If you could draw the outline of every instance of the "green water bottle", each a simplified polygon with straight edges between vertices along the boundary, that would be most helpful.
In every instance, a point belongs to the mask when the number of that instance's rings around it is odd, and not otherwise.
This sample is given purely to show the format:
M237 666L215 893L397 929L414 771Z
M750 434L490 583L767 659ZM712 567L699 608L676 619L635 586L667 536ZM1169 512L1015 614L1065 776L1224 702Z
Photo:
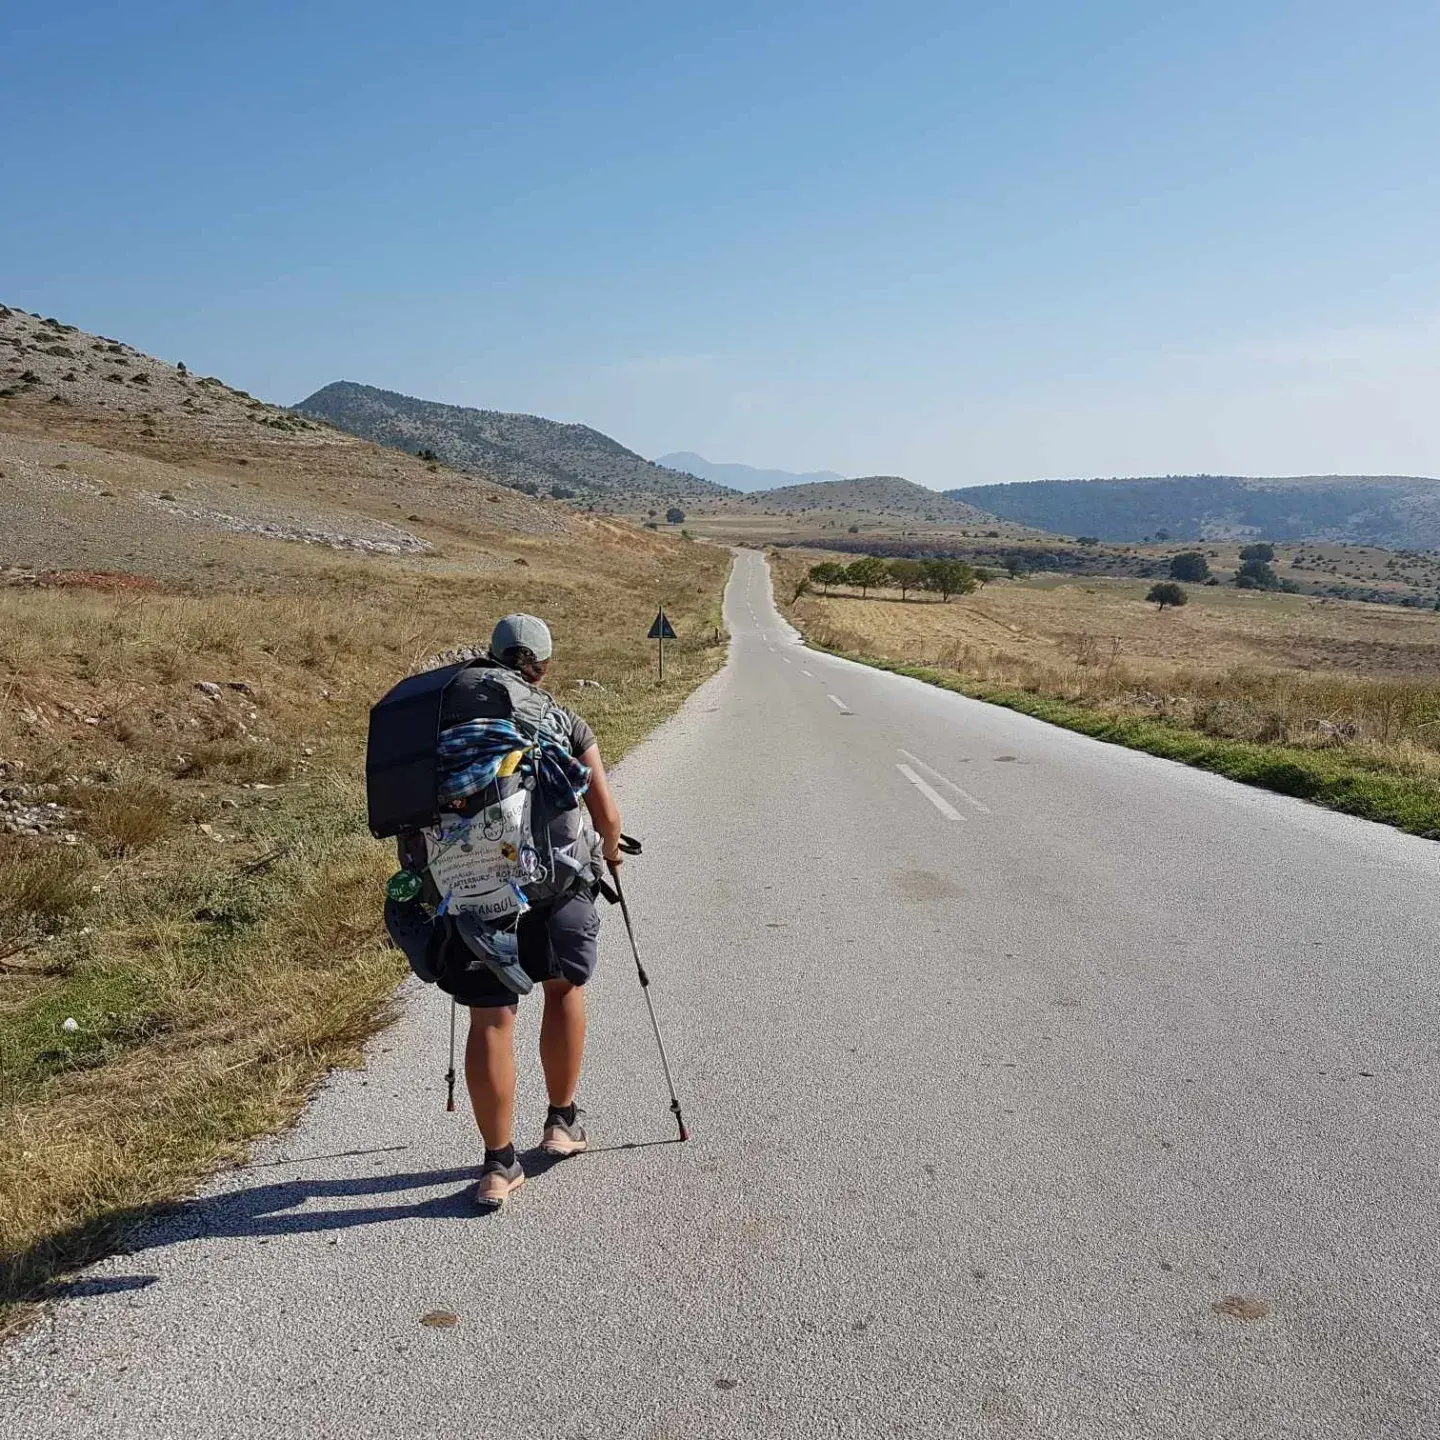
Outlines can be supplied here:
M414 871L406 869L397 872L388 879L386 886L386 894L389 899L403 903L412 901L418 897L421 892L423 884L422 877Z

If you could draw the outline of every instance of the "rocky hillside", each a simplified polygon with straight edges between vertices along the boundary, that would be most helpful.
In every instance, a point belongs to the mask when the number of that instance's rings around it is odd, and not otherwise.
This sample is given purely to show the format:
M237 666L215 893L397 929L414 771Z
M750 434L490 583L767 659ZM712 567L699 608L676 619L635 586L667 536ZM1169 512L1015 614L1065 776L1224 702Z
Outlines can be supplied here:
M293 573L299 546L318 559L337 550L412 558L418 563L472 534L558 534L574 523L566 508L534 500L506 487L370 444L313 419L260 401L220 381L147 355L125 343L0 305L0 569L15 577L47 570L139 573L191 586L249 585Z
M326 386L294 407L299 414L322 419L347 432L411 454L431 453L455 469L485 475L528 493L586 502L604 510L634 512L661 505L719 497L728 493L704 480L651 463L599 431L583 425L562 423L539 417L440 404L343 380Z
M1423 477L1383 476L1319 476L1268 478L1193 475L1123 479L1055 480L965 488L946 492L950 498L986 509L1006 519L1059 534L1094 536L1102 540L1136 543L1150 539L1199 540L1261 539L1290 542L1340 542L1413 550L1440 550L1440 480Z
M792 513L813 518L825 515L853 517L858 520L884 519L934 525L969 525L983 523L992 518L982 510L897 476L874 476L787 486L746 495L742 503L747 507L771 513Z

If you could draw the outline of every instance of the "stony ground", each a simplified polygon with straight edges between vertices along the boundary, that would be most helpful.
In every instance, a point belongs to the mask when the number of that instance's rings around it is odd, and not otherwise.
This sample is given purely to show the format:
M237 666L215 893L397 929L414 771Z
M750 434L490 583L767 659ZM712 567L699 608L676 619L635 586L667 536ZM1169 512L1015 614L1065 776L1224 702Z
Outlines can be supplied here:
M448 547L481 533L560 534L572 523L564 508L540 503L478 475L465 475L362 441L115 341L0 305L0 477L7 521L0 533L0 564L29 573L43 567L143 572L176 582L250 583L290 571L294 560L260 548L234 553L233 538L387 555L443 555Z

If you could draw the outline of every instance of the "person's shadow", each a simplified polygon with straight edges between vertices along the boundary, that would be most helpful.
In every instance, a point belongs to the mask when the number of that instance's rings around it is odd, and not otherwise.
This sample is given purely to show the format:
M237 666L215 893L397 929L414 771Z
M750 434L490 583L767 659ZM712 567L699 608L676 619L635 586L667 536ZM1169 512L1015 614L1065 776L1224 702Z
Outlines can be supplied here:
M71 1242L71 1254L84 1254L91 1263L108 1251L130 1254L203 1239L266 1239L282 1235L312 1234L413 1219L438 1221L483 1219L500 1212L479 1208L471 1195L480 1170L476 1164L462 1167L338 1178L301 1178L256 1185L168 1205L143 1208L108 1216L104 1228L114 1243L97 1247L95 1234L49 1237L50 1244ZM76 1276L44 1288L47 1294L78 1298L146 1288L158 1278L154 1275ZM349 1158L405 1150L407 1146L388 1147L257 1163L248 1173L324 1160ZM529 1181L534 1181L565 1160L535 1148L519 1154ZM676 1139L654 1139L593 1148L586 1155L593 1156L681 1143ZM376 1203L304 1208L308 1201L372 1197ZM446 1187L444 1191L417 1199L402 1199L408 1192Z
M412 1219L440 1221L483 1219L498 1212L477 1207L471 1195L479 1173L478 1164L461 1167L337 1178L300 1178L250 1186L115 1218L111 1233L124 1232L116 1248L128 1254L203 1239L226 1238L266 1239L276 1236L325 1232ZM529 1181L535 1181L564 1160L536 1148L518 1154ZM255 1171L326 1159L375 1154L407 1148L396 1146L376 1150L262 1163L253 1167ZM591 1148L590 1156L680 1143L672 1138ZM84 1294L128 1286L77 1278L65 1293ZM373 1197L376 1203L315 1207L308 1201ZM405 1200L406 1193L444 1186L443 1193Z

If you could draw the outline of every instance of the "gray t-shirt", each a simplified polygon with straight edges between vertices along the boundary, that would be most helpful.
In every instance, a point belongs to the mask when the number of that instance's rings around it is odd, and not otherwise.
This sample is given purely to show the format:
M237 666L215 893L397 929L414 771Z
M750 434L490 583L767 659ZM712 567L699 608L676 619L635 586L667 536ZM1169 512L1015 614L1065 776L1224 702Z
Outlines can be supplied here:
M560 707L570 724L569 743L572 754L578 759L597 743L594 731L585 720L564 707Z

